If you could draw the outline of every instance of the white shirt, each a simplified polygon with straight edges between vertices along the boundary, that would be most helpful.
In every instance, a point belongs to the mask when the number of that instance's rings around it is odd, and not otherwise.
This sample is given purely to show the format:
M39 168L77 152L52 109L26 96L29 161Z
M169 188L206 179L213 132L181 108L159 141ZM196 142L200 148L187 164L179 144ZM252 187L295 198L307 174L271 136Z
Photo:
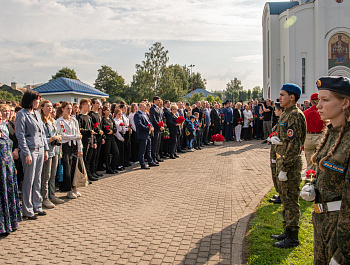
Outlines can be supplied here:
M62 137L62 141L61 139L62 144L67 142L70 147L72 142L73 142L73 144L77 145L78 149L78 152L82 152L82 143L80 137L79 125L77 120L73 118L72 117L69 121L64 119L63 116L57 120L57 128L58 132Z
M123 141L124 138L123 137L121 133L125 134L125 126L120 126L120 124L124 122L122 121L124 120L120 119L115 118L114 121L116 125L117 130L116 135L117 139L121 141ZM124 130L124 133L121 131Z
M136 131L136 127L134 121L134 113L130 113L128 118L130 123L132 127L131 127L135 133Z
M249 127L249 123L252 123L247 119L253 119L253 115L251 111L252 110L247 110L249 111L244 110L243 113L244 117L244 121L243 128L247 128Z

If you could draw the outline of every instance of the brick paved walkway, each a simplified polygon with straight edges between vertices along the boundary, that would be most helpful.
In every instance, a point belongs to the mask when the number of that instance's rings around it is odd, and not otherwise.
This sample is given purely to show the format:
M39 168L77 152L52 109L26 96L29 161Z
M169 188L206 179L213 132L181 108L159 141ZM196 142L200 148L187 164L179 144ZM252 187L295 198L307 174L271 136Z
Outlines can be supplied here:
M269 166L269 150L267 145L262 145L260 141L241 142L225 142L223 146L210 146L201 151L185 153L175 160L167 160L159 167L146 171L136 167L114 176L109 175L81 190L83 197L68 201L64 204L47 211L48 215L33 221L22 221L17 231L0 240L0 264L133 264L239 264L241 244L249 214L272 185Z

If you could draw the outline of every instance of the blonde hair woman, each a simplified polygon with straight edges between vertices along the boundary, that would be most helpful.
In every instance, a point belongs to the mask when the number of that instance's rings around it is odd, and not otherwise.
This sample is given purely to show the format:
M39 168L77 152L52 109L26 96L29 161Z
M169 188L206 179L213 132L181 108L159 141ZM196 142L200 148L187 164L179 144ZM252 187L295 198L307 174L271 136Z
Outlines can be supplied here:
M237 102L233 111L233 124L235 131L235 137L237 142L241 142L241 134L243 121L244 117L243 112L241 108L242 107L242 103L241 102Z
M43 200L42 203L43 207L48 208L54 208L56 204L60 204L65 202L55 196L55 181L60 150L59 146L60 146L61 135L58 135L58 130L56 122L51 116L52 110L52 106L51 102L47 100L43 100L40 104L40 112L42 120L44 124L44 129L46 137L49 147L48 156L48 160L44 161L43 168L41 178L41 195Z
M319 102L317 106L321 119L330 121L324 138L312 160L317 165L316 175L310 186L304 186L300 194L302 198L308 201L314 201L314 206L315 210L312 214L313 218L314 234L314 264L350 264L350 221L349 217L350 213L350 172L349 168L350 158L350 124L349 120L350 114L350 79L345 77L322 77L316 82L319 89Z

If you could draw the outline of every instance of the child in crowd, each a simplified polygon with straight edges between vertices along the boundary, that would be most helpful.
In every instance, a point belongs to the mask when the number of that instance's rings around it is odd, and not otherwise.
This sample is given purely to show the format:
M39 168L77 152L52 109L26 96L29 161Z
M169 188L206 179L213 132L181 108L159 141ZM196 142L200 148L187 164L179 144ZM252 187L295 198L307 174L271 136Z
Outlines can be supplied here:
M196 129L196 137L194 146L196 150L201 150L201 123L199 119L199 114L198 112L194 112L195 122L194 120L194 125Z
M189 151L196 151L193 148L193 143L196 132L195 124L194 124L196 117L192 115L188 118L190 119L186 119L187 123L186 124L186 129L187 139Z

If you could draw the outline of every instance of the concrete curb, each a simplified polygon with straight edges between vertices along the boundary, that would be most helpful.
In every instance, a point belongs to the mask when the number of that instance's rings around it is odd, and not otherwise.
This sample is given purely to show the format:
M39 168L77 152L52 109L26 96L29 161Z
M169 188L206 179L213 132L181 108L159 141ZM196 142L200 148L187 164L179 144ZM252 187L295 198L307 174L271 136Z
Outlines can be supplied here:
M247 207L243 213L242 216L237 223L237 225L235 233L233 238L232 245L231 254L232 252L231 260L231 264L234 265L243 265L242 255L243 247L243 242L248 224L252 214L254 213L257 207L266 194L271 190L271 187L266 187L256 196L254 198L251 202Z

